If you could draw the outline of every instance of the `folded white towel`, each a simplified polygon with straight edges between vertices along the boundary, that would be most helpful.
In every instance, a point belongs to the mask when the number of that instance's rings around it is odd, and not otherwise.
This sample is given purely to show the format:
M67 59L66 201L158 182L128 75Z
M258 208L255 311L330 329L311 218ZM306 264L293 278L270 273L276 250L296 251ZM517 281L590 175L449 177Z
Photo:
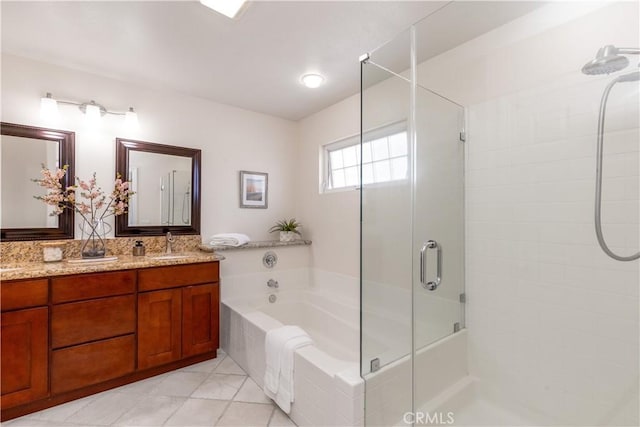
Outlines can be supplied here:
M239 233L222 233L211 236L209 244L212 246L231 246L236 247L241 246L251 241L251 239L247 235Z
M294 367L294 354L296 350L302 347L313 344L312 340L304 330L297 326L282 326L282 327L271 329L266 333L265 346L265 352L266 366L264 382L264 391L266 395L274 400L285 413L290 413L291 408L291 404L294 400L294 383L293 379Z

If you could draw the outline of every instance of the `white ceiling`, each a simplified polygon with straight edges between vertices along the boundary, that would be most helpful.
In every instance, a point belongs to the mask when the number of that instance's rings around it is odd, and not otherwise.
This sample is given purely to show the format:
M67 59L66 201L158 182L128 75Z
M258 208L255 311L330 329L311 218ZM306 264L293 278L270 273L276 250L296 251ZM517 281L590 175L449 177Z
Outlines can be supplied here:
M230 20L193 1L90 2L82 1L58 2L1 2L2 51L8 53L66 66L143 85L168 88L231 105L293 120L305 117L357 92L359 88L359 55L374 49L425 16L444 6L447 2L425 1L348 2L344 1L253 1L239 20ZM430 47L429 55L435 55L519 16L536 7L534 2L496 2L484 13L478 13L480 2L469 2L470 10L456 4L458 12L448 17L449 23L444 25L455 37L439 37L442 41ZM319 72L327 78L321 89L310 90L299 83L299 77L306 72Z

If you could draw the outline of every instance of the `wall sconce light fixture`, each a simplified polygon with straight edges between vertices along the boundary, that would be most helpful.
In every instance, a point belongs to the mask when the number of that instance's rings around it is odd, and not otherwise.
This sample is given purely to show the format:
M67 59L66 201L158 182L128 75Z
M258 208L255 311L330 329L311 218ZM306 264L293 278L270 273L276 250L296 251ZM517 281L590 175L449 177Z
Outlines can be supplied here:
M79 102L63 100L57 100L53 98L51 93L47 92L45 97L41 98L41 113L45 118L50 119L57 118L58 114L58 104L77 106L90 122L95 123L99 121L101 117L107 114L125 116L125 126L129 128L137 128L138 124L137 114L133 107L129 107L128 111L124 112L111 111L107 110L104 106L92 100L88 102Z

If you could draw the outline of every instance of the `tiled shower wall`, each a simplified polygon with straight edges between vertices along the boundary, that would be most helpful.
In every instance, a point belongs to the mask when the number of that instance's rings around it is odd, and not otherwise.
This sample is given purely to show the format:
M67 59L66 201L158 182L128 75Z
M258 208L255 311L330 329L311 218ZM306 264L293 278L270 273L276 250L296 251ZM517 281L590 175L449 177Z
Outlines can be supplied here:
M596 425L612 420L622 424L638 425L638 294L640 261L622 262L609 259L598 246L594 230L595 155L598 105L603 89L612 77L587 79L574 73L542 85L471 106L468 110L469 134L467 176L467 280L470 371L485 383L547 415L573 425ZM605 237L615 252L628 255L639 249L639 83L621 83L612 90L608 111L604 153L603 217Z

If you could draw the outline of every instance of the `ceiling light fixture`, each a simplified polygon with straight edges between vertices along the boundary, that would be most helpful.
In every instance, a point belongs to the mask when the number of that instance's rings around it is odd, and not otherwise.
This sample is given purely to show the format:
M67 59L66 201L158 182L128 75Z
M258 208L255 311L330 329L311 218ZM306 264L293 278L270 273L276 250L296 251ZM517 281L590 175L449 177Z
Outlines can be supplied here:
M302 84L309 88L318 88L324 81L325 80L323 76L316 74L310 73L312 74L306 74L302 76L300 80L301 80Z
M79 102L63 100L58 100L54 99L51 93L47 92L45 97L41 98L41 113L44 118L50 119L58 115L58 104L77 106L81 112L85 114L87 118L90 122L98 122L101 117L107 114L114 115L125 116L125 125L131 129L137 128L138 124L137 114L132 106L125 112L109 111L102 105L92 100L88 102Z
M248 4L246 0L200 0L201 4L217 12L226 16L231 19L238 18L245 9Z

